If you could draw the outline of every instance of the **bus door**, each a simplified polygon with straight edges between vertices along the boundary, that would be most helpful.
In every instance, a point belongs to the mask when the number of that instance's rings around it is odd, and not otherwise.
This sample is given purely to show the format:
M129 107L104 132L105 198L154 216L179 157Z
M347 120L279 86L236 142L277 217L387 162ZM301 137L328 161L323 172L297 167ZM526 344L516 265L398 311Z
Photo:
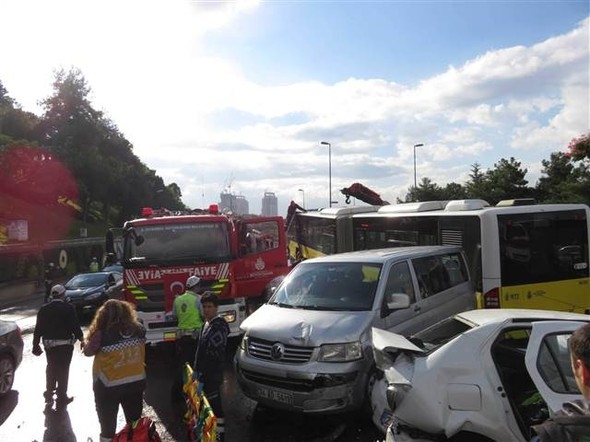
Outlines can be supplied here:
M501 285L500 294L500 305L505 308L529 308L568 311L582 313L590 311L590 285L588 255L588 221L585 210L566 210L497 215L500 250Z

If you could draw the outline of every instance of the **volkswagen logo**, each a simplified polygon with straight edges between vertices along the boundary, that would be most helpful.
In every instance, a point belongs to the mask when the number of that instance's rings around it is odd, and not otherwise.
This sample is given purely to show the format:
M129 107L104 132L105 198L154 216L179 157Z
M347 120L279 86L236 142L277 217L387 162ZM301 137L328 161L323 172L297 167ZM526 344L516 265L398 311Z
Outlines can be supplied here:
M271 348L270 354L272 359L275 360L281 360L283 357L285 353L285 348L283 344L279 343L275 343Z

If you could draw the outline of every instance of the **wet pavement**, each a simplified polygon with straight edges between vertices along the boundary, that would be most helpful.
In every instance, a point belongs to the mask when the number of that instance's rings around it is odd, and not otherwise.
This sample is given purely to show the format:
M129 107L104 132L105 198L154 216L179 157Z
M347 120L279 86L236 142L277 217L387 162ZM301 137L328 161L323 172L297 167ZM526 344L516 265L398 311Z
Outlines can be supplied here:
M93 358L84 356L77 344L71 366L68 393L74 400L65 411L46 410L42 394L45 385L45 355L36 358L31 352L32 338L36 314L43 298L32 298L18 306L0 308L0 317L16 321L24 332L25 349L22 365L17 369L13 391L0 401L0 441L47 442L98 442L100 430L94 406L91 375ZM263 408L244 396L236 382L231 362L238 341L233 339L229 345L222 392L226 417L226 442L331 442L372 442L383 439L369 420L356 416L310 417ZM183 404L174 405L170 399L174 363L172 346L149 347L146 354L147 384L144 399L144 415L150 416L155 421L163 442L188 441L182 421ZM120 409L117 430L124 426L124 417ZM87 319L82 329L86 331Z

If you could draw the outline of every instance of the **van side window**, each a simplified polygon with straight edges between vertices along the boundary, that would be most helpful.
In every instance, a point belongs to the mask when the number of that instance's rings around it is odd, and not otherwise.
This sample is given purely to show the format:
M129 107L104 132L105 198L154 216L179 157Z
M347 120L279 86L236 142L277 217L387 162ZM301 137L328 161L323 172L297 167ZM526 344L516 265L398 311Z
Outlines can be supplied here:
M452 287L462 283L468 281L468 277L467 270L464 264L464 262L459 254L442 255L441 258L442 262L448 274L450 282L450 286Z
M407 262L399 262L392 266L389 273L385 290L385 295L388 303L389 301L388 296L394 293L406 293L410 298L410 303L415 303L416 299L409 266Z
M459 254L447 254L443 255L417 258L412 261L417 277L421 295L423 299L448 289L452 287L467 281L468 277L465 265Z

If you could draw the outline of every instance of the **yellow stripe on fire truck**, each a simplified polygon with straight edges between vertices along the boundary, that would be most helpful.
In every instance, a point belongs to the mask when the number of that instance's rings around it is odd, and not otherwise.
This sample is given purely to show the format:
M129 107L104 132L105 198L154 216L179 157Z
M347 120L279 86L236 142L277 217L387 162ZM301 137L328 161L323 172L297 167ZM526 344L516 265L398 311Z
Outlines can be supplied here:
M217 294L220 294L225 286L229 283L229 279L225 278L224 279L220 279L215 283L211 285L210 290Z
M128 291L135 299L140 300L146 300L148 299L147 295L143 292L143 290L136 286L132 285L128 285L127 288Z

